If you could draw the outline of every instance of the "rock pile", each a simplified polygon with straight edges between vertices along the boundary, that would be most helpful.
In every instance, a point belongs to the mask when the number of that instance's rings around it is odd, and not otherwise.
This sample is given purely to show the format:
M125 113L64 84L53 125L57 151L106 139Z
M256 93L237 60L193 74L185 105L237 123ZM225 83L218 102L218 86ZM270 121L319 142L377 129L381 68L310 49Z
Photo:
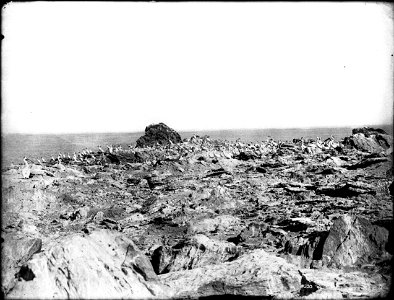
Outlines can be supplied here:
M288 142L268 140L258 143L220 141L198 136L164 145L156 144L152 134L150 146L124 148L108 147L108 151L85 151L70 159L64 158L28 167L42 170L25 179L22 173L24 165L11 167L2 174L2 292L6 297L59 298L179 298L236 295L286 298L371 298L388 296L391 283L391 261L393 253L393 182L391 145L384 151L376 152L374 148L362 148L347 142L361 134L368 138L382 135L388 141L384 133L376 130L367 137L358 131L343 141L299 140Z
M178 143L182 142L181 136L174 130L169 127L163 123L155 124L148 126L145 130L145 135L141 137L136 141L137 147L157 146L156 144L162 145L166 145L171 143Z

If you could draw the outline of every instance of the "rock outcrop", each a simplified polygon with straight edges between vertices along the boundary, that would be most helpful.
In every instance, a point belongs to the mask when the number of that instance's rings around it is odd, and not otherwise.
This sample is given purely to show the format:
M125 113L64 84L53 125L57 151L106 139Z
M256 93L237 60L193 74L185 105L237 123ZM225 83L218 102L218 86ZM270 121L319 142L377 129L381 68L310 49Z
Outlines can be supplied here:
M360 217L353 217L349 215L344 215L336 219L324 244L322 255L325 264L339 268L348 267L358 267L380 261L390 259L390 254L385 250L388 242L389 232L386 228L371 224L367 219Z
M388 135L385 131L381 129L377 129L366 127L362 128L352 129L352 136L345 138L344 143L359 150L368 152L373 153L379 153L393 147L393 141L392 136Z
M327 271L308 269L300 269L289 263L284 259L268 253L260 248L240 257L235 261L201 267L187 271L170 273L158 276L166 282L178 298L194 297L205 297L223 295L235 295L286 298L336 299L362 297L380 297L388 294L388 286L382 285L380 275L374 275L358 272Z
M92 231L91 235L73 234L59 242L55 242L43 252L36 255L21 268L22 280L16 282L15 286L7 296L13 298L63 298L108 298L125 298L134 299L157 298L161 299L171 296L170 292L165 286L161 284L147 257L142 254L130 239L118 233L105 230Z
M180 135L174 130L169 127L163 123L155 124L149 126L145 128L145 135L140 137L136 142L136 146L139 147L155 146L157 144L162 145L166 145L171 143L169 142L176 143L180 143L182 140Z
M27 276L22 268L33 255L41 250L42 244L42 239L24 237L24 236L9 236L2 242L1 247L2 252L1 255L2 259L1 263L2 277L2 292L7 293L14 287L18 279Z
M358 133L362 133L363 134L367 137L371 136L369 135L373 135L382 134L387 135L387 131L386 133L383 129L377 128L367 127L363 127L361 128L356 128L352 129L352 133L353 135Z

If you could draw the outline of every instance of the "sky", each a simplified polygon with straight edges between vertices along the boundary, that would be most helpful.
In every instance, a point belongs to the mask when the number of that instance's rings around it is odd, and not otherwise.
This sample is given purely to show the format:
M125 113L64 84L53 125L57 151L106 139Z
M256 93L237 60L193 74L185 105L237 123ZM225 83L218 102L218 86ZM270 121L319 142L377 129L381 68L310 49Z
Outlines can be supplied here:
M8 4L2 8L2 83L1 124L3 133L49 133L124 132L143 131L147 125L162 122L177 130L236 129L356 126L390 124L393 118L393 9L388 5L369 2L329 3L207 2L161 3L151 2L24 2Z

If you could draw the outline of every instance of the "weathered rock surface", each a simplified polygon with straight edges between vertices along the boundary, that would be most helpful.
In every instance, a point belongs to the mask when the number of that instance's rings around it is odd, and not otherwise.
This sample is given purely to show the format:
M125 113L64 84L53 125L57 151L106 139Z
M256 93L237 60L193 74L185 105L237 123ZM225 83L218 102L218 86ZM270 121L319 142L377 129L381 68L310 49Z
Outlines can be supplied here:
M388 241L389 231L383 227L371 224L367 219L360 217L353 217L349 215L343 215L334 221L324 245L322 254L324 262L329 266L334 266L339 268L346 267L360 267L365 264L370 264L378 261L387 260L391 258L386 249Z
M22 267L33 255L41 250L42 244L41 239L24 237L25 236L7 236L5 240L2 242L1 246L2 254L1 252L2 261L1 259L2 279L2 292L7 293L15 286L17 278L23 276L20 271Z
M163 281L167 282L177 297L188 297L186 296L199 297L226 294L232 294L262 296L281 296L290 297L298 292L301 288L301 277L293 265L289 264L283 259L270 255L263 250L255 250L254 252L243 256L234 261L216 265L211 265L194 269L189 271L168 273L160 276Z
M146 127L145 131L145 135L139 138L136 143L138 148L139 147L155 146L156 144L163 145L169 144L170 142L175 143L180 143L182 140L180 135L174 130L169 127L163 123L155 124Z
M292 143L270 140L258 143L230 142L194 136L181 142L126 149L109 146L107 151L83 151L73 159L51 160L39 166L40 172L33 172L29 178L23 178L23 165L12 166L2 173L2 241L3 293L8 297L30 295L35 298L51 297L108 298L178 297L220 295L244 295L299 298L363 298L385 296L391 283L391 258L393 254L392 151L360 150L344 141L299 140ZM373 139L382 131L366 136Z
M201 234L197 234L189 239L182 241L170 249L164 249L162 246L154 247L154 251L151 256L153 265L157 274L161 274L183 270L188 270L207 265L220 263L236 259L240 254L242 247L237 247L234 243L213 239Z
M374 153L379 153L393 147L393 141L392 136L389 135L384 131L380 129L377 129L365 127L352 130L353 135L346 139L345 138L345 143L359 150Z
M389 289L381 275L372 275L359 272L347 272L327 270L300 269L280 258L261 250L255 250L250 253L243 255L235 261L202 267L187 271L170 273L159 276L161 280L165 281L175 293L175 297L204 297L218 295L234 295L267 296L278 298L305 298L320 299L329 298L333 299L363 297L368 296L377 297L387 295Z
M22 280L18 281L8 296L16 298L113 298L129 298L133 299L154 298L164 298L170 296L170 292L158 279L147 257L143 255L133 243L123 235L105 230L93 231L90 235L74 234L54 243L43 252L36 255L25 265Z
M368 137L368 136L372 135L381 134L386 134L387 136L387 132L386 132L382 129L378 128L364 127L360 128L356 128L352 129L352 134L362 133L363 134Z

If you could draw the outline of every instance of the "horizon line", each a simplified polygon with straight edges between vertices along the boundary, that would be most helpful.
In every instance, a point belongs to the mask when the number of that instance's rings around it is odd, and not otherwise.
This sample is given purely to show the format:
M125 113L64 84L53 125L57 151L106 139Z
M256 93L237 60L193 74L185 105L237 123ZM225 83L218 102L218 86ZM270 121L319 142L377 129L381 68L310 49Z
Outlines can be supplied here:
M334 129L341 128L358 128L367 127L388 126L392 126L393 122L391 123L374 124L354 125L332 126L312 126L290 127L272 127L250 128L220 128L198 129L182 129L176 130L172 127L168 126L172 129L178 132L191 132L196 131L196 132L219 131L246 130L286 130L309 129L319 129L330 128ZM132 133L145 133L145 128L144 130L132 131L114 131L102 132L104 131L97 132L93 131L75 132L39 132L35 133L23 132L2 132L1 135L58 135L81 134L109 134ZM154 124L158 124L159 123L154 123L146 126L147 127Z

